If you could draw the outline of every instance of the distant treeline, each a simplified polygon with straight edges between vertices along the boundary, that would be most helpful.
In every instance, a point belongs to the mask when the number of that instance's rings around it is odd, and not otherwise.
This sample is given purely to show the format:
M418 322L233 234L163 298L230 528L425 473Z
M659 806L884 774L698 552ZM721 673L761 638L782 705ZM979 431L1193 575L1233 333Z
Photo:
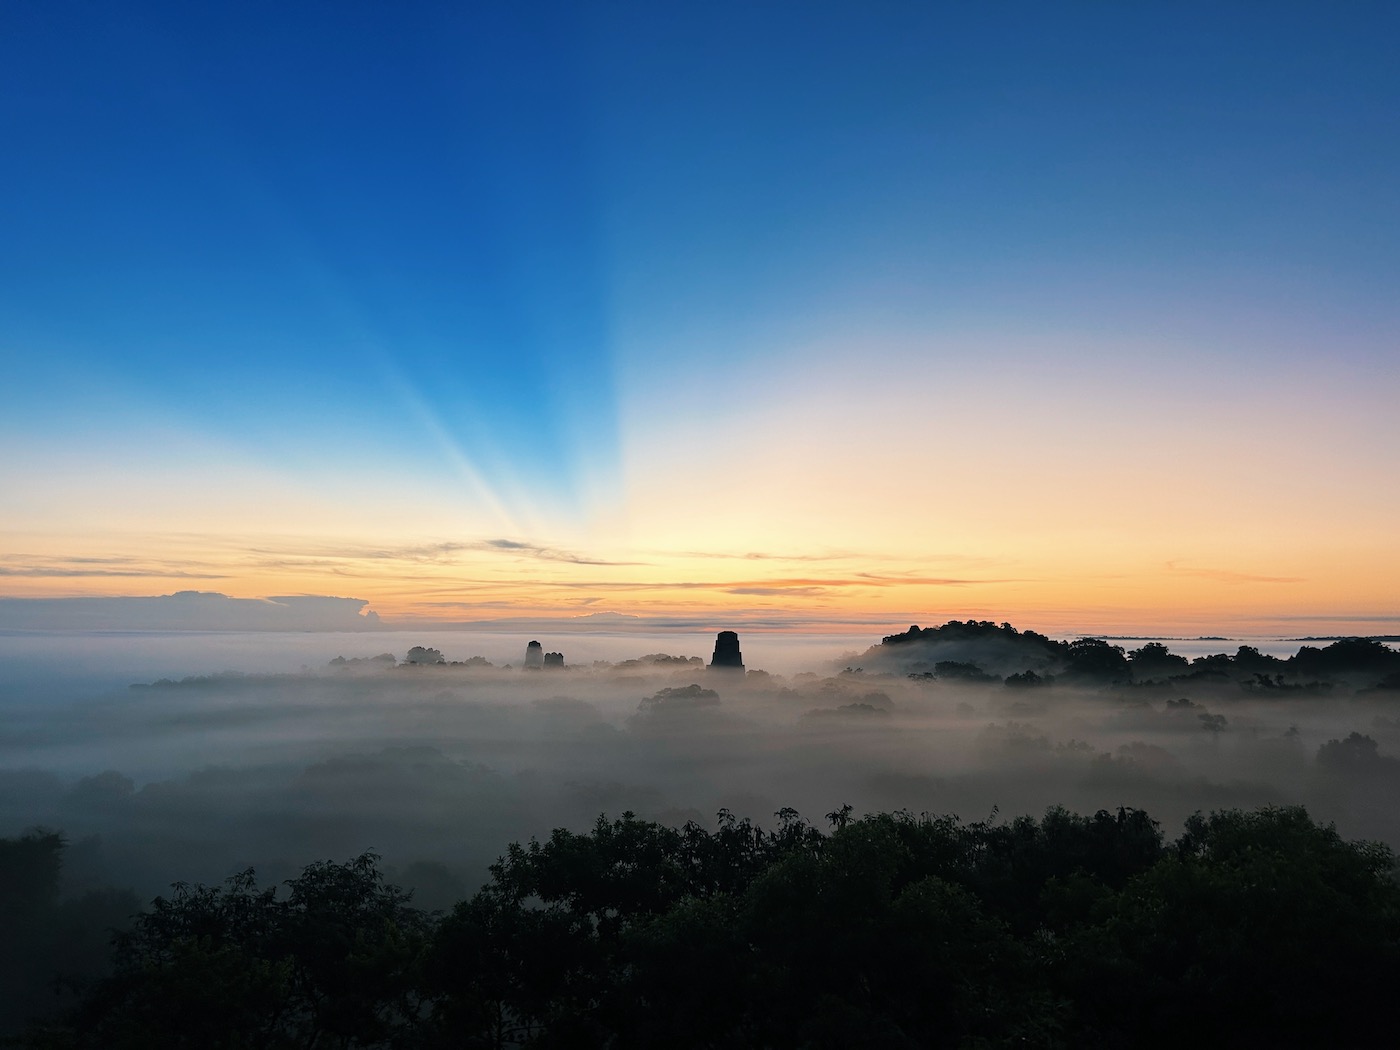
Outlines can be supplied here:
M1149 642L1131 651L1101 638L1088 637L1063 642L1031 630L1019 630L1008 623L953 620L939 627L910 627L907 631L887 636L864 655L875 667L892 655L903 656L906 664L924 650L934 655L927 668L913 672L916 677L956 679L966 681L1002 681L1011 686L1049 685L1057 680L1080 685L1165 683L1175 681L1238 682L1250 691L1306 688L1315 690L1340 683L1359 688L1400 691L1400 652L1375 638L1343 638L1323 648L1304 645L1292 657L1282 658L1263 653L1254 646L1242 645L1234 652L1187 658L1173 652L1162 642ZM956 650L963 659L935 659L940 650ZM1013 674L1002 675L991 668L1019 666Z
M444 915L423 913L380 875L375 854L309 866L280 892L245 872L220 887L180 886L132 920L116 941L110 972L85 982L67 1013L37 1022L10 1044L35 1048L466 1047L931 1047L1376 1046L1394 1040L1390 998L1400 958L1400 890L1388 847L1345 841L1297 807L1196 815L1173 842L1144 811L1122 809L1081 816L1055 807L1037 818L977 822L901 812L854 818L848 808L829 814L825 832L784 809L770 831L721 811L717 830L602 817L588 834L556 830L547 841L511 846L482 890ZM3 843L6 977L41 982L70 921L54 894L64 844L58 835L38 832Z

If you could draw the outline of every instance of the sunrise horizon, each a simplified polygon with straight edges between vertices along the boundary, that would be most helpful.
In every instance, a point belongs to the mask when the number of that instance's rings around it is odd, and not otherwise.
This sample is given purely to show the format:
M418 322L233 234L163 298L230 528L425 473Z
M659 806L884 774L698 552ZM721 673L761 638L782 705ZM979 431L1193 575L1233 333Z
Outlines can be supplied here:
M1260 615L1257 611L1188 609L1145 612L1118 607L1064 608L944 602L874 609L784 606L767 604L660 606L654 600L642 605L471 604L463 602L411 603L397 608L354 596L300 593L232 594L222 591L184 588L160 593L131 593L0 596L0 631L281 631L310 632L517 631L533 627L626 634L732 628L766 633L852 636L902 630L911 624L931 626L955 620L1004 623L1061 638L1088 636L1193 640L1270 638L1284 640L1349 637L1395 638L1400 635L1400 620L1384 614L1346 613ZM257 613L274 610L278 615L260 618Z
M26 6L5 11L0 76L9 152L0 313L0 600L217 592L244 599L281 595L354 596L387 620L473 620L607 608L634 615L897 623L939 609L1069 631L1400 631L1400 426L1397 90L1387 7L1193 10L942 6L862 12L838 7L578 5L239 10L154 3L60 19Z
M1400 3L696 0L327 2L323 0L15 0L0 11L0 1046L50 1050L281 1046L430 1050L452 1047L1374 1047L1398 1043L1391 1002L1400 917Z

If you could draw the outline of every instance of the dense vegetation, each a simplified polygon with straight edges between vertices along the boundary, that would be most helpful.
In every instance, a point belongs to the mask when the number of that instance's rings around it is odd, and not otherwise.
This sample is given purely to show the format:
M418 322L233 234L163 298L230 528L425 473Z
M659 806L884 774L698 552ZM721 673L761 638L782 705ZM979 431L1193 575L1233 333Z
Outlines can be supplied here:
M1374 638L1343 638L1321 648L1303 644L1293 657L1279 658L1241 644L1234 654L1220 653L1186 659L1160 642L1149 642L1131 651L1101 638L1086 637L1063 642L1031 630L1019 630L1008 623L952 620L939 627L910 627L907 631L885 637L861 657L867 667L881 669L893 662L922 677L988 681L1005 678L1008 685L1050 684L1056 680L1085 685L1148 683L1235 682L1249 691L1321 690L1334 684L1373 690L1400 690L1400 652Z
M602 817L586 835L558 829L547 841L511 846L482 890L443 916L423 914L381 876L373 853L343 864L313 863L282 892L258 886L251 870L217 888L177 885L118 936L110 975L87 984L80 1002L65 1018L29 1029L19 1045L55 1047L878 1047L1368 1046L1387 1042L1389 991L1400 966L1400 896L1387 847L1346 841L1296 807L1197 815L1173 843L1145 813L1129 809L1079 816L1056 807L1042 817L972 823L900 812L854 818L849 808L830 814L826 833L785 809L771 831L721 812L717 830ZM61 839L32 836L0 854L40 901L56 876Z
M141 903L131 892L95 888L61 895L61 870L67 844L61 835L47 830L35 830L15 838L0 839L0 1035L15 1029L30 1015L52 1012L71 1000L74 988L90 983L109 969L111 929L126 925Z

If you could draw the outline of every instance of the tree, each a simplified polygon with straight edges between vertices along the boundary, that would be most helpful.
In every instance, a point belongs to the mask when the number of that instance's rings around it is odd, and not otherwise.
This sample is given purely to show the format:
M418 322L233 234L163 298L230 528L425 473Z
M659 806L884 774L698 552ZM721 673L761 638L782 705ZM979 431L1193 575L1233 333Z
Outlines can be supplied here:
M85 1047L668 1047L1181 1046L1388 1046L1388 993L1400 959L1400 888L1389 848L1344 840L1297 808L1195 815L1171 845L1145 812L1124 808L1083 816L1055 807L1036 817L974 822L903 812L859 816L845 805L832 811L827 834L785 808L767 830L722 810L716 829L666 827L631 815L507 848L486 886L435 926L379 877L373 853L343 864L313 863L280 896L243 872L221 888L176 886L120 941L117 972L89 1000L73 1045Z
M1387 997L1400 953L1400 894L1393 880L1394 858L1384 845L1345 843L1331 826L1317 826L1300 807L1195 815L1171 853L1134 880L1107 907L1106 922L1078 935L1073 949L1084 977L1074 992L1090 1024L1120 1031L1129 1045L1368 1046L1390 1043L1390 1018L1355 1006Z
M0 930L6 931L0 938L0 1014L0 1035L26 1021L36 999L44 995L44 984L52 981L54 961L50 944L65 840L59 833L37 827L14 839L0 839Z
M1107 683L1131 681L1134 672L1121 646L1112 645L1102 638L1081 638L1069 644L1066 654L1066 674L1071 678L1085 681Z
M1400 670L1400 652L1375 639L1361 638L1349 638L1339 640L1321 649L1310 646L1301 646L1296 654L1287 661L1290 671L1301 677L1326 679L1338 676L1360 676L1371 679Z
M1150 642L1127 654L1134 681L1148 681L1154 679L1162 679L1189 672L1189 661L1184 657L1171 652L1165 644L1158 642Z
M407 895L382 881L373 852L344 863L317 862L287 883L289 894L279 898L275 887L259 889L251 869L229 878L222 888L176 884L170 897L160 897L116 943L115 974L97 987L79 1018L78 1031L83 1044L104 1047L247 1047L314 1046L323 1039L344 1048L392 1046L415 1028L421 1013L417 968L430 931L429 919L407 905Z
M0 1039L27 1022L47 1021L71 1003L71 995L107 972L111 932L124 927L140 903L131 892L106 887L67 897L62 894L62 871L67 842L62 833L37 827L16 838L0 839L0 984Z

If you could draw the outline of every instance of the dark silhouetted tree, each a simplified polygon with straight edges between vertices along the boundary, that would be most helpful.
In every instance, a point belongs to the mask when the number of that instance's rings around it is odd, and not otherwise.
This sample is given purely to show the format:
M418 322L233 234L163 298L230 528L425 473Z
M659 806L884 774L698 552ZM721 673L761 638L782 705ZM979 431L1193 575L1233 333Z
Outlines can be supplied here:
M1189 663L1186 658L1170 651L1167 646L1159 642L1150 642L1126 654L1131 667L1133 680L1138 681L1149 681L1155 679L1163 679L1189 672Z
M159 898L116 943L116 972L95 989L78 1021L82 1044L109 1048L301 1046L378 1047L403 1042L418 1024L422 1012L417 965L428 940L429 923L396 887L385 884L377 869L377 855L368 852L342 865L318 861L286 884L289 892L279 898L275 888L258 889L251 869L229 879L223 887L176 885L170 897Z
M1103 684L1132 681L1133 672L1123 648L1098 638L1081 638L1069 644L1065 657L1065 676L1078 681Z

